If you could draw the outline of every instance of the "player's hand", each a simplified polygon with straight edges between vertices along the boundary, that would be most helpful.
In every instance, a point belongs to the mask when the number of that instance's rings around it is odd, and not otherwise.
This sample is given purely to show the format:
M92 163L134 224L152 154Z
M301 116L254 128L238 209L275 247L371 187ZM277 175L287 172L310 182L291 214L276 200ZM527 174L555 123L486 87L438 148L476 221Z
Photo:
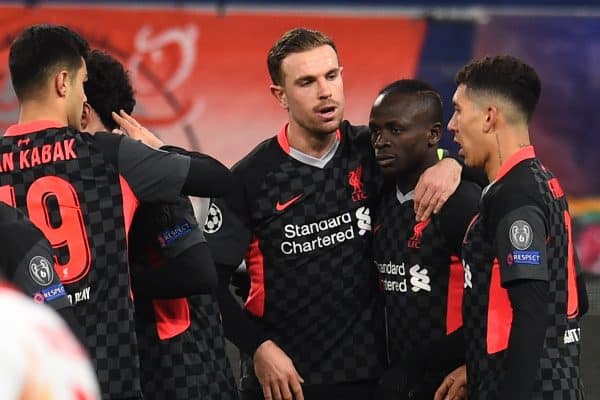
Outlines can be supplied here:
M434 395L434 400L463 400L467 399L467 377L466 366L462 364L462 366L449 373L444 379Z
M423 221L429 218L432 213L437 214L448 199L456 190L460 182L462 168L458 162L453 159L447 158L441 160L434 165L423 172L419 179L415 188L414 207L417 221Z
M130 137L143 143L149 146L157 149L164 145L164 142L137 121L123 110L120 110L119 114L112 112L113 119L124 133Z
M267 340L260 345L255 352L254 357L254 367L255 373L262 387L265 400L302 400L304 399L301 385L304 381L295 368L291 359L271 340Z

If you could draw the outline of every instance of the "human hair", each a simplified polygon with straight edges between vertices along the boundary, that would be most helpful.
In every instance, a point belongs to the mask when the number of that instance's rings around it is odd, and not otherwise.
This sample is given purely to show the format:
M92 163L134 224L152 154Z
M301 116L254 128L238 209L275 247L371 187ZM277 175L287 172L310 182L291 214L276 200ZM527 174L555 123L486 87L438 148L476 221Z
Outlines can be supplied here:
M112 111L117 112L122 109L130 115L136 103L134 97L134 92L128 74L121 63L110 55L100 50L94 50L88 55L87 64L88 78L84 85L84 89L87 98L87 102L94 110L98 115L103 124L107 129L112 130L118 127L111 115Z
M517 58L509 55L491 57L485 57L471 62L461 69L456 75L455 80L458 85L464 84L468 90L480 94L502 97L514 105L523 115L526 121L529 122L539 99L541 92L541 82L536 72L533 68Z
M383 95L386 96L394 94L402 94L414 96L423 102L424 107L429 111L430 118L433 123L437 122L442 123L443 117L443 109L442 100L439 92L426 82L415 79L401 79L389 84L379 91L379 96Z
M63 68L74 74L82 67L83 60L87 57L89 46L86 40L76 32L65 26L59 25L39 24L30 26L23 30L11 44L9 52L9 67L12 84L18 99L22 101L37 94L37 90L54 74Z
M277 85L281 85L283 81L281 66L283 60L289 55L293 53L298 53L310 50L327 45L331 46L337 54L337 50L333 40L320 31L303 28L295 28L285 33L273 46L268 53L267 62L269 73L273 84Z

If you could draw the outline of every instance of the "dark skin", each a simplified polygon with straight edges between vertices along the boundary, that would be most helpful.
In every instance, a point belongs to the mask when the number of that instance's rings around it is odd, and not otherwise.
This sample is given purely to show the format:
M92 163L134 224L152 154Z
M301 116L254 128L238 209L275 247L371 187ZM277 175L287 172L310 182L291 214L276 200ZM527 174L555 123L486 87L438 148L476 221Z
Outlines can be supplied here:
M411 191L415 186L421 174L428 168L438 162L437 147L441 137L441 122L435 122L432 111L428 109L428 102L415 95L400 93L393 93L377 97L372 107L369 120L369 126L371 133L371 141L374 148L378 163L386 178L395 179L399 189L404 193Z

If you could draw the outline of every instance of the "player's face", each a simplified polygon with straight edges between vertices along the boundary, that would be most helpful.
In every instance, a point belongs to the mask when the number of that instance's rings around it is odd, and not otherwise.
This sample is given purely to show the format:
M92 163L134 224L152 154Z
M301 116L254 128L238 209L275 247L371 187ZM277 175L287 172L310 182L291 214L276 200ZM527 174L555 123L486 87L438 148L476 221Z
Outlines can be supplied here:
M290 124L309 134L328 134L337 130L342 119L345 100L344 101L343 83L341 73L343 68L339 66L337 54L331 46L325 45L305 52L293 53L284 58L281 66L283 81L278 98L283 107L288 110Z
M84 90L84 83L87 79L87 69L84 61L82 58L82 65L75 73L75 75L71 77L70 81L69 90L66 101L68 125L79 130L82 129L81 123L84 104L87 100Z
M439 139L440 126L431 123L430 114L424 109L424 105L413 96L402 94L388 94L390 95L379 96L375 101L370 112L369 126L371 133L371 140L376 156L377 161L382 171L386 176L395 177L415 170L425 163L433 147Z
M454 141L460 145L459 155L463 157L467 166L474 167L483 167L487 157L485 151L483 127L485 122L486 114L484 109L477 103L470 98L465 85L461 83L458 87L453 97L454 112L451 119L448 124L448 130L454 133Z

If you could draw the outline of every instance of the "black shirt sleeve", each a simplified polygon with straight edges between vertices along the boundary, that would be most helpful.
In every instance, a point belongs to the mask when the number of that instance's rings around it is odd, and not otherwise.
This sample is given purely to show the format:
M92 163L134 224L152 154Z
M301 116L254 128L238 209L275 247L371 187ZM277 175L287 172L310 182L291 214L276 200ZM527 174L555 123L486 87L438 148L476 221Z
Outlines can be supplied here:
M40 230L34 225L18 210L0 202L0 240L3 245L3 249L0 253L0 268L8 279L23 292L39 303L44 303L57 310L64 308L71 307L67 294L54 268L54 258L52 248Z
M507 399L528 400L532 398L536 373L539 368L539 361L542 355L544 342L545 332L547 328L547 307L549 300L549 285L547 281L525 279L525 280L512 281L506 286L513 311L513 318L506 358L505 378L500 387L500 399Z
M170 298L185 297L197 294L213 292L216 288L217 278L213 259L201 229L197 221L190 200L186 197L180 196L176 204L143 205L135 216L131 234L131 245L130 258L133 271L132 285L136 296L148 298Z
M217 297L222 316L222 320L225 336L243 352L249 356L253 356L257 348L265 341L269 339L269 337L261 325L254 320L240 305L233 296L230 290L230 283L231 277L236 268L225 265L217 265L218 282Z
M208 197L217 197L225 195L230 189L232 185L232 180L230 170L217 160L205 154L186 150L175 146L164 146L160 149L167 151L188 156L191 158L189 172L181 192L191 195L195 191L194 187L202 187L202 193L194 193L195 196Z
M215 159L199 153L191 152L172 146L162 146L169 151L155 149L126 136L103 132L97 132L94 136L95 143L103 153L107 161L114 165L130 186L137 198L143 203L174 202L180 194L202 197L218 196L223 195L231 185L231 177L228 169Z
M477 212L481 192L481 188L477 185L471 182L462 181L456 191L448 200L442 209L439 215L441 230L444 234L446 242L456 255L460 257L462 244L466 231L471 221Z
M252 234L247 222L249 218L238 211L234 211L234 207L238 209L246 207L235 204L240 201L234 198L236 195L243 196L237 188L234 188L231 193L226 199L222 198L215 199L211 204L209 208L207 221L205 225L204 232L216 262L233 268L233 270L238 267L246 255L251 242Z
M167 258L164 266L156 268L150 268L146 265L131 265L136 271L132 280L133 291L136 296L153 299L186 297L204 293L213 293L217 286L217 277L214 264L210 252L206 243L198 243L188 248L173 258Z
M500 264L501 278L503 286L512 281L523 279L529 279L545 281L549 280L547 264L546 243L547 231L543 212L539 207L532 205L524 205L509 212L500 219L496 231L496 253Z

